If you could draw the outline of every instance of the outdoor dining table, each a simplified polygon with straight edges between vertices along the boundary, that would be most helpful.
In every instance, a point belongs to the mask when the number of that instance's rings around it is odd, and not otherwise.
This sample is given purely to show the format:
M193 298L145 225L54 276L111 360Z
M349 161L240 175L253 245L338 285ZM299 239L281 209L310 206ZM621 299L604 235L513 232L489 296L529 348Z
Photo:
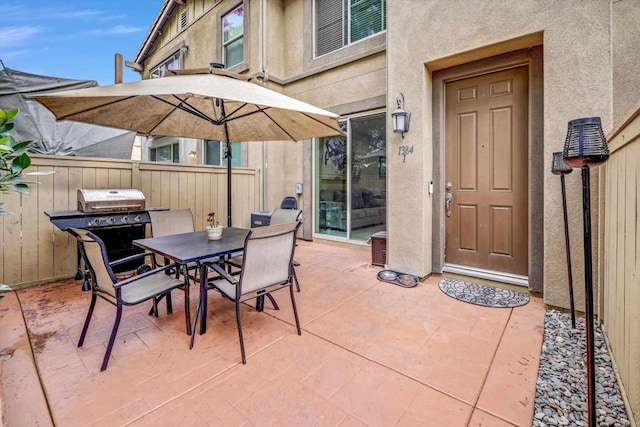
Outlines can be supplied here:
M178 264L185 265L192 263L199 263L204 260L217 257L224 257L243 250L246 237L250 229L231 227L223 228L222 238L218 240L208 240L206 231L169 235L157 237L133 240L134 245L169 259ZM194 325L197 321L198 315L201 317L200 334L204 334L206 330L207 292L208 268L200 268L200 311L195 314ZM195 333L195 326L191 330L191 344Z

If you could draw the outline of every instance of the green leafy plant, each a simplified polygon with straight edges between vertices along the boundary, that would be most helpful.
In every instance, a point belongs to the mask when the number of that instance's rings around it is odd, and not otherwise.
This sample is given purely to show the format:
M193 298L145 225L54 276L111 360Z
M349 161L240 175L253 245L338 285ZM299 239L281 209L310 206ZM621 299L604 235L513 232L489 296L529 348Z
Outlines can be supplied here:
M6 111L0 108L0 194L11 191L26 194L30 184L37 184L37 181L28 181L24 179L24 175L43 175L53 173L51 172L39 172L27 173L23 175L23 171L31 165L31 159L27 152L28 148L32 141L22 141L18 142L10 133L14 127L12 120L19 112L18 108ZM12 213L2 209L3 202L0 202L0 215Z

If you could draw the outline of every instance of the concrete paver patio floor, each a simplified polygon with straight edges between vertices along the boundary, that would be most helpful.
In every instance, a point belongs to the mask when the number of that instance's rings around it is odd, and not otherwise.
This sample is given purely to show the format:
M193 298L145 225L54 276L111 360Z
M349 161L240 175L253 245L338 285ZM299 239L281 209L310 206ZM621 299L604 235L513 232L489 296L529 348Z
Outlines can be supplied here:
M438 289L439 277L428 278L414 288L404 288L378 281L368 248L345 248L322 243L301 241L295 252L302 291L295 294L304 333L296 335L288 291L275 294L281 310L275 311L267 300L263 314L245 306L242 315L248 363L242 366L233 304L211 291L207 334L197 335L194 348L189 350L182 309L183 292L173 292L174 314L167 315L162 303L159 317L148 316L149 304L126 307L107 371L99 371L114 317L115 308L99 299L83 348L76 347L91 294L81 292L79 281L68 280L8 293L0 304L0 353L12 355L0 367L5 422L8 426L45 425L69 426L156 425L210 426L214 425L337 426L531 426L537 374L544 326L545 306L536 296L527 305L516 308L487 308L453 300ZM45 399L33 369L31 347ZM197 300L197 288L192 287L192 311ZM25 335L22 312L31 338Z

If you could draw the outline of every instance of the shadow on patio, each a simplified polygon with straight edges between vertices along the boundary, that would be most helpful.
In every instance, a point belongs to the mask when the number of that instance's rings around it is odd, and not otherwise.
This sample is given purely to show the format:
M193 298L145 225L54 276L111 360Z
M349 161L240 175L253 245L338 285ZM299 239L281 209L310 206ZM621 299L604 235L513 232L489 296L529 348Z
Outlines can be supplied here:
M295 294L303 328L302 336L296 335L288 293L275 294L282 309L276 311L266 301L264 314L247 307L243 312L243 325L248 363L242 366L233 304L210 292L207 335L197 335L194 348L189 350L181 305L182 292L174 292L174 313L167 316L162 303L160 317L147 316L148 304L126 308L107 371L99 371L113 320L114 308L99 300L83 348L76 346L91 295L80 291L80 283L72 280L6 293L0 305L0 353L12 356L0 364L5 421L8 426L39 425L79 426L96 425L273 425L384 426L407 425L450 426L479 425L488 426L531 426L545 312L541 299L533 297L527 305L517 308L487 308L456 301L439 291L437 276L425 280L414 288L403 288L376 280L377 268L370 266L370 248L346 248L315 242L300 241L295 257L302 265L297 269L302 291ZM33 367L32 348L44 396ZM26 337L21 309L32 339ZM197 297L197 288L192 289L192 311Z

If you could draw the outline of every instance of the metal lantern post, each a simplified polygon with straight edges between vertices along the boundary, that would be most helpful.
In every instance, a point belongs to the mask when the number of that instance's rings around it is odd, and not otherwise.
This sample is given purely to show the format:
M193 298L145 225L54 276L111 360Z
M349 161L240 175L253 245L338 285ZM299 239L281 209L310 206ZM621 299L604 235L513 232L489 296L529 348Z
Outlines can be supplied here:
M588 394L588 418L590 427L596 427L595 388L594 335L593 308L593 291L590 198L590 167L601 164L609 158L609 151L602 128L600 117L590 117L569 121L567 134L563 151L563 159L570 167L581 168L582 178L584 240L585 272L585 301L586 347L587 355L586 359Z
M562 198L563 210L564 226L565 242L567 262L570 305L571 319L572 328L576 329L575 320L575 310L573 284L571 261L570 243L568 223L566 196L565 175L572 172L572 168L563 161L562 156L563 152L553 152L553 158L551 172L556 175L560 175L561 181Z

